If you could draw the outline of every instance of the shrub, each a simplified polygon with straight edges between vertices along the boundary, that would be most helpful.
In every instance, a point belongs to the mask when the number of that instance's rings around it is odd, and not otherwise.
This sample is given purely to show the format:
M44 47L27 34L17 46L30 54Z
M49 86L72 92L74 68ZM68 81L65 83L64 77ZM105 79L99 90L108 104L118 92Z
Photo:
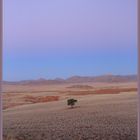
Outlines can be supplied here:
M68 99L67 101L67 105L70 106L72 107L70 108L73 108L75 104L77 101L78 100L72 99Z

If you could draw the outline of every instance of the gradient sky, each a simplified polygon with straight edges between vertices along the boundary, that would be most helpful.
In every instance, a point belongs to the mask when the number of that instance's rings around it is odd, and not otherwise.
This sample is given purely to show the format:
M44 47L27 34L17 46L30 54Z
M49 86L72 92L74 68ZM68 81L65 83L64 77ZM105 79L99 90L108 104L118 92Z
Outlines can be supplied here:
M136 40L137 30L136 26L137 21L136 0L4 0L4 54L3 58L4 64L4 80L19 80L45 78L52 78L61 77L65 78L74 75L100 75L109 73L118 74L136 74L137 70L137 48Z

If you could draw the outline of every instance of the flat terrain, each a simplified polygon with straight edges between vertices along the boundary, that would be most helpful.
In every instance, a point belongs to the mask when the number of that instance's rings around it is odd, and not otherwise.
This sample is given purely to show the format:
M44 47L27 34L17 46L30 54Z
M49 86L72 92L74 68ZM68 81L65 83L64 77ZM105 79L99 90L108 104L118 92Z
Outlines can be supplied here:
M86 83L80 84L70 84L48 85L4 85L4 97L3 95L4 103L3 111L4 113L4 140L136 140L137 124L137 90L136 83ZM72 98L79 100L74 109L67 106L67 99Z

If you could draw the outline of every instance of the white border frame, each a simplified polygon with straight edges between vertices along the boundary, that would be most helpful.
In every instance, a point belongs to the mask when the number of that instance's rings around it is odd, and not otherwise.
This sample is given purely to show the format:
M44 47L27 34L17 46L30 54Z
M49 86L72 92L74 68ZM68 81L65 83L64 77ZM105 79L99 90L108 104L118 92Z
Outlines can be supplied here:
M3 126L2 111L2 54L3 38L3 0L0 0L0 140L3 140ZM139 40L140 34L140 13L139 15L140 11L140 0L137 0L137 6L138 10L137 8L138 22L138 32L137 36L138 35L137 39L138 43L137 42L138 50L138 118L137 131L138 135L137 133L137 139L140 140L140 38Z
M138 111L137 109L138 113L138 117L137 130L137 139L140 140L140 38L139 40L140 34L140 24L139 26L140 22L140 0L137 0L137 20L138 18L137 23L137 29L138 27L137 31L138 29L137 36L137 44L138 50L137 48L138 54Z
M0 140L3 140L3 126L2 111L2 54L3 40L3 0L0 0Z

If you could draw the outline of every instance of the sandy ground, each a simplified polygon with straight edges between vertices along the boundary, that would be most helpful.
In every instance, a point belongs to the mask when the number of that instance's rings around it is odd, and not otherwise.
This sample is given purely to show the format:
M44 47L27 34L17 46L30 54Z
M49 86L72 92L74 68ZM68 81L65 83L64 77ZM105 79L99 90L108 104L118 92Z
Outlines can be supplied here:
M94 88L88 89L69 89L70 85L57 85L49 87L45 86L38 87L32 86L27 87L17 86L8 86L5 88L4 99L4 105L9 104L10 105L17 101L21 102L21 100L24 104L19 104L16 106L9 107L4 109L4 140L136 140L137 130L137 92L129 89L136 87L136 83L116 84L96 84L87 84ZM67 92L72 93L76 91L85 91L83 92L95 91L101 89L111 89L122 88L129 88L128 92L122 92L115 94L85 94L73 95L67 94ZM60 96L60 100L48 102L28 103L25 104L24 95L41 96ZM71 97L79 100L74 109L70 109L67 105L67 98ZM11 96L11 94L15 94L15 96Z

